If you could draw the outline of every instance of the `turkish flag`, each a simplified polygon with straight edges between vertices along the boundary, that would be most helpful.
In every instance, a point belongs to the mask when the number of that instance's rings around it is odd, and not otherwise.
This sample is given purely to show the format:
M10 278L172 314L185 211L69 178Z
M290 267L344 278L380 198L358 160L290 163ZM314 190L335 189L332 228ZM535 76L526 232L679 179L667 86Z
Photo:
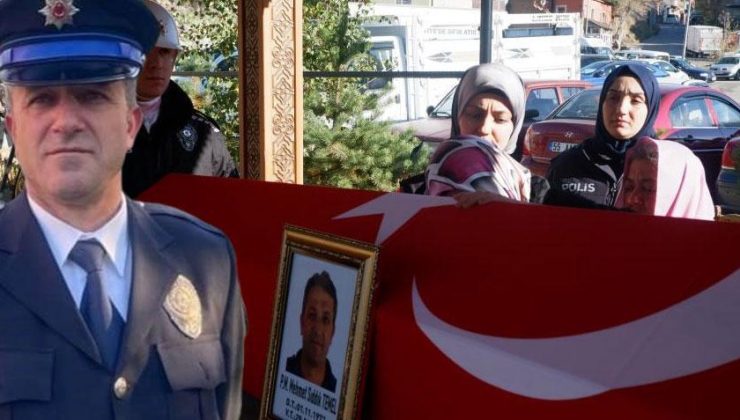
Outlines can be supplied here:
M643 216L617 212L582 210L521 204L495 203L463 210L442 200L428 197L202 177L170 176L144 195L144 199L177 206L224 230L235 244L244 298L250 320L245 349L245 390L253 395L261 396L270 332L283 226L291 224L381 245L376 279L365 404L369 418L391 419L480 417L535 418L740 418L734 395L740 387L740 283L737 247L740 239L740 225Z

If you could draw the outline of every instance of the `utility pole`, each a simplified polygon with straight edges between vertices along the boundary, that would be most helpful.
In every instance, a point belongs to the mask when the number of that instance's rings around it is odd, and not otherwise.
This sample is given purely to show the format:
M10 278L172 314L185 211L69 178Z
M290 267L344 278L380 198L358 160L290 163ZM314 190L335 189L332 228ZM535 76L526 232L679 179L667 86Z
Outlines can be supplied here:
M486 63L490 63L492 60L492 47L491 43L492 33L492 0L481 0L481 7L480 30L480 54L479 61L481 64Z
M691 16L691 4L692 0L686 0L688 3L688 7L686 17L686 21L684 38L683 49L682 57L686 58L686 49L687 45L688 29L689 25Z

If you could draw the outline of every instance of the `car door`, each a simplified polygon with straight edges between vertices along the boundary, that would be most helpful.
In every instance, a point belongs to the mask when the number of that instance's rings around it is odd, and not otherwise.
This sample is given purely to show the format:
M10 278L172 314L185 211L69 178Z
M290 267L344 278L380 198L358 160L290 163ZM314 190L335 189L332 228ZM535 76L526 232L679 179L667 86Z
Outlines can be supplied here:
M672 129L660 137L676 141L686 146L694 152L704 165L707 181L713 196L717 195L713 180L718 176L721 159L722 148L727 140L727 132L731 129L720 127L712 103L712 97L704 93L689 92L676 99L671 106L669 115ZM726 114L727 110L721 111Z

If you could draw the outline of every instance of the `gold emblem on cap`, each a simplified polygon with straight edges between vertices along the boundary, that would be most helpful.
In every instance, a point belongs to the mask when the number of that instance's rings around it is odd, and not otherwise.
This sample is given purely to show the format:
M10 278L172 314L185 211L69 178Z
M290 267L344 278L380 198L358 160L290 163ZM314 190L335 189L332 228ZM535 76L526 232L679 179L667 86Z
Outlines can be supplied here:
M202 309L200 300L196 290L191 281L183 275L179 275L167 295L164 303L164 307L170 318L182 333L193 339L197 338L202 332Z
M72 16L79 12L79 9L75 7L72 0L45 0L45 7L37 11L46 17L45 26L53 25L60 29L66 24L73 25Z

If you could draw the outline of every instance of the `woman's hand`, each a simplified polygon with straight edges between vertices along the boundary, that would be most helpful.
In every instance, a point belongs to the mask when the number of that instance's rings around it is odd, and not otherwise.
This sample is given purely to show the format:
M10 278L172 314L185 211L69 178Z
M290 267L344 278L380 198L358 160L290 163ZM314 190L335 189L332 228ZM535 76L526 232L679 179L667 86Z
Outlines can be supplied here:
M453 196L457 202L457 206L463 208L468 208L493 202L521 203L520 201L512 199L487 191L476 191L474 192L461 192L454 195Z

